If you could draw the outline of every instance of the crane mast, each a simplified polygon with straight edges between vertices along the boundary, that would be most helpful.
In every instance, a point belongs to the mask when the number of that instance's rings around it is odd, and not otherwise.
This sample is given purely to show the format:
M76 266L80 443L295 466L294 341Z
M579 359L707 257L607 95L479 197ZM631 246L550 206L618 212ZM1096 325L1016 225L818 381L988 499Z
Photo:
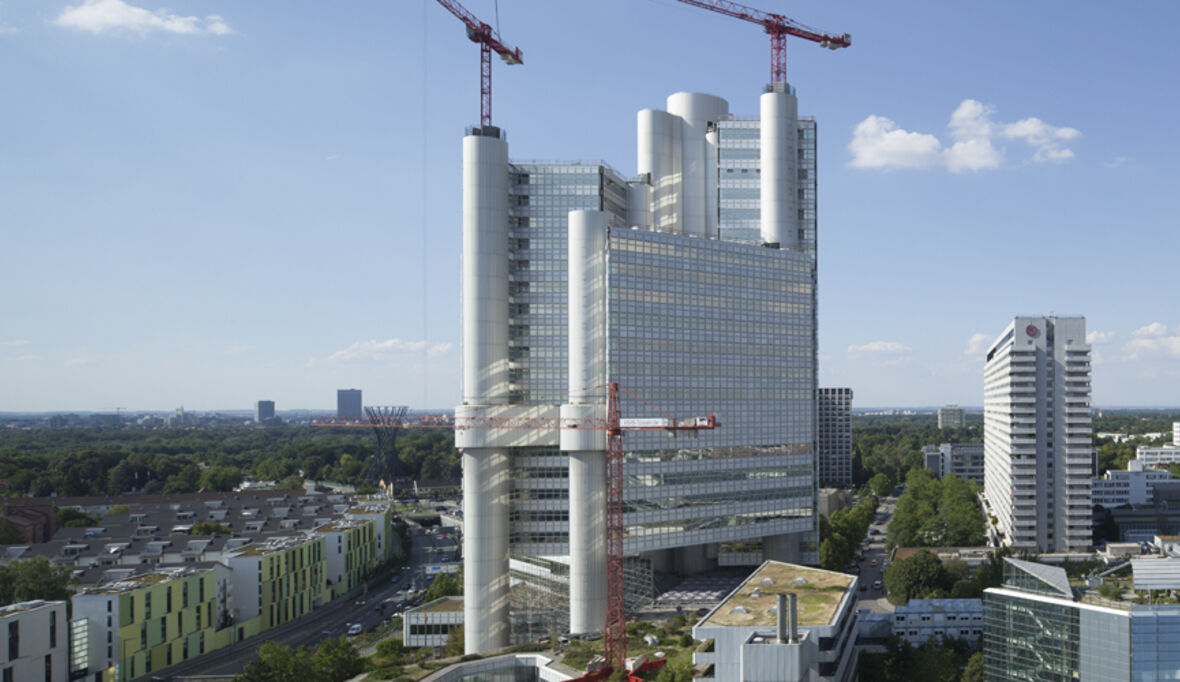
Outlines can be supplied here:
M771 83L786 82L786 37L791 36L810 41L832 50L849 47L851 43L851 34L843 33L838 35L811 28L782 15L767 12L726 0L679 0L679 2L718 13L762 26L771 39Z
M506 64L514 65L523 63L523 54L519 48L506 45L502 42L497 32L490 25L481 21L456 0L437 0L441 5L464 23L466 27L468 39L480 44L481 64L481 114L480 123L481 127L490 126L492 107L491 90L492 84L491 61L491 52L495 51Z

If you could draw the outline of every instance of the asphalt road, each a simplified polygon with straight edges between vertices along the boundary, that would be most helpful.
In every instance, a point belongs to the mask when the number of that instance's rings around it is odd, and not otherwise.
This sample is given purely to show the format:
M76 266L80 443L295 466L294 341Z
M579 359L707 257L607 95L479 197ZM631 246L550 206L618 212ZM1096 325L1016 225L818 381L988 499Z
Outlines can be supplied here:
M345 635L351 624L360 622L367 633L396 612L395 605L407 589L424 589L431 579L424 575L424 566L430 563L447 561L454 556L455 544L412 525L410 564L395 578L386 572L347 596L336 599L298 619L273 628L260 635L151 674L164 679L182 675L234 675L242 672L247 664L256 657L257 649L267 640L284 645L313 647L322 640Z
M886 497L881 499L877 512L878 516L884 516L883 523L873 523L870 527L867 546L862 543L863 557L855 563L860 568L859 583L863 589L858 592L859 602L858 607L868 608L873 612L893 612L893 606L885 599L884 576L887 554L884 546L889 523L892 519L896 498ZM878 590L873 587L874 581L880 581L882 586Z

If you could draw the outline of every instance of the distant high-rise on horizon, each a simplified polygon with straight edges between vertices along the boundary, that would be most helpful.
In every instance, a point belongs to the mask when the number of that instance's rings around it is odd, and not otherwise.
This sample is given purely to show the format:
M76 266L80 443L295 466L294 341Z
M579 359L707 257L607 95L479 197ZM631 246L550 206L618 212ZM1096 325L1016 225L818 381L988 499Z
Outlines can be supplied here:
M337 418L346 419L359 419L363 418L362 392L360 389L339 389L337 392Z
M984 480L986 497L1004 544L1037 552L1087 551L1092 542L1091 513L1091 477L1090 351L1083 317L1021 317L1016 317L989 347L984 372Z
M949 405L938 409L938 429L962 428L966 425L965 413L965 409L956 405Z
M255 423L261 423L266 420L275 418L275 405L274 401L266 400L260 400L255 403L254 418Z

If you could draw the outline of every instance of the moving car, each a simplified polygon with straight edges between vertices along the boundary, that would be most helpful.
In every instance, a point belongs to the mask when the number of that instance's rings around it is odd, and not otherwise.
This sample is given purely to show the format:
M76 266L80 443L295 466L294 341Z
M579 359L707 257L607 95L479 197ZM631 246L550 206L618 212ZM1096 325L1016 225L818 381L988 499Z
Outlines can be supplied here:
M347 636L355 636L360 635L363 631L363 627L361 623L355 623L350 625L347 631Z
M882 582L879 580L877 580L873 582L873 589L878 590L882 589Z

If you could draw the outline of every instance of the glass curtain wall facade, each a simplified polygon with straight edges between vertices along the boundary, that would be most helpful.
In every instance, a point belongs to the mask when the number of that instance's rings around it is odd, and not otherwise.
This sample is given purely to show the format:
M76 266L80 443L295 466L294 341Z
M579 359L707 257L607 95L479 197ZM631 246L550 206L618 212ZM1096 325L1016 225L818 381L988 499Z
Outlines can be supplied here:
M718 134L718 151L719 237L723 240L756 243L760 242L760 121L755 119L732 118L715 123ZM797 174L800 226L804 234L800 244L801 249L815 256L817 245L816 151L817 147L817 131L815 118L801 118L798 122L799 135L798 144L799 153Z
M983 596L985 680L1000 682L1061 681L1084 680L1098 682L1180 680L1180 607L1173 604L1136 605L1125 601L1102 600L1098 605L1081 589L1071 588L1063 568L1005 559L1004 587L986 589Z
M625 549L628 554L710 543L739 541L812 530L815 502L813 433L815 388L813 289L813 269L808 255L743 244L643 231L612 230L608 255L609 376L634 394L622 396L623 417L704 416L717 412L722 428L671 441L663 432L633 432L626 434Z

